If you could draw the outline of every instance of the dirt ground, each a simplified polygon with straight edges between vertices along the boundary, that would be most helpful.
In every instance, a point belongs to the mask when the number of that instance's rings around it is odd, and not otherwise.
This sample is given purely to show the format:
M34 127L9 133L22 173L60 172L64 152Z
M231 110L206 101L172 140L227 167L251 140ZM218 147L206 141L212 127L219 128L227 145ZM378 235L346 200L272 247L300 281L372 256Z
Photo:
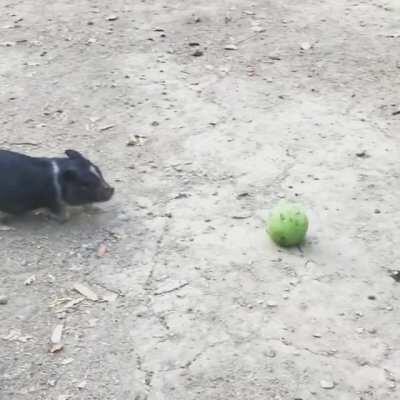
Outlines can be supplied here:
M400 284L392 276L399 269L400 213L399 135L400 131L400 3L396 0L256 0L252 1L116 0L0 0L0 146L34 155L60 156L67 147L80 150L99 166L117 191L113 200L89 212L77 211L69 223L61 225L38 214L18 219L0 229L0 400L259 400L398 400L400 391ZM266 212L281 198L294 199L308 207L311 228L305 246L281 251L265 235ZM85 295L72 289L78 282L93 291Z

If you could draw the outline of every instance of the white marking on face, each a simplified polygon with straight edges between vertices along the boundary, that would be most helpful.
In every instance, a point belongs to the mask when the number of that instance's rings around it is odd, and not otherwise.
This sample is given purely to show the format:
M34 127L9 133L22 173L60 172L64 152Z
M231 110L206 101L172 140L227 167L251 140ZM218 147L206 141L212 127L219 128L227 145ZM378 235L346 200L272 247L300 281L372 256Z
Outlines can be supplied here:
M100 179L102 179L98 172L92 164L89 169L91 173L92 173Z

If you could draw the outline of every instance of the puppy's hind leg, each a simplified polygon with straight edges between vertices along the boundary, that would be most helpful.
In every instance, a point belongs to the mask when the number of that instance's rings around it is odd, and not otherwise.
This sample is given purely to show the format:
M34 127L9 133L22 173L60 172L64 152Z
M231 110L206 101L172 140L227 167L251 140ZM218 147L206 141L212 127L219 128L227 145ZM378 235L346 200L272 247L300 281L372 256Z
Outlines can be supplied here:
M11 222L12 222L13 217L9 214L4 213L0 211L0 225L7 225Z

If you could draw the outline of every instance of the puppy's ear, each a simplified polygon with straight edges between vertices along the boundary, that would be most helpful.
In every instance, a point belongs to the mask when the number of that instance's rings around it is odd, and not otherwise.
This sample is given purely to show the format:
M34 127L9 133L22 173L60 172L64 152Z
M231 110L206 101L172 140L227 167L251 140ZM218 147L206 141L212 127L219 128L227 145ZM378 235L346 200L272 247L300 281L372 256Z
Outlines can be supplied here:
M65 150L65 154L71 159L85 159L83 155L79 152L75 150L69 149L67 150Z

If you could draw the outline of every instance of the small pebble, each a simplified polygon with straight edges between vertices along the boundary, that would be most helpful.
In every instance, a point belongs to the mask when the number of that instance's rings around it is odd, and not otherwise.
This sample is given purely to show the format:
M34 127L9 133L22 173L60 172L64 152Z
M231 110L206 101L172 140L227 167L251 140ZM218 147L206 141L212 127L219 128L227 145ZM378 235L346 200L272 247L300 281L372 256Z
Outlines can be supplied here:
M361 358L357 358L356 360L357 364L361 366L365 366L369 365L369 364L368 360Z
M272 308L273 307L277 307L278 304L274 301L268 301L267 304L267 306Z
M193 52L192 55L192 56L196 57L200 57L204 55L204 52L200 50L197 50Z
M78 382L77 388L80 390L84 389L87 385L87 381L85 380L81 381L79 384Z
M369 295L368 298L370 300L376 300L376 296L374 295Z
M368 153L364 150L365 151L360 151L355 154L357 157L362 158L367 158L369 157Z
M35 275L33 275L31 276L24 281L24 283L27 287L28 286L35 282L36 278Z
M4 295L0 295L0 305L6 305L8 302L8 297Z
M321 388L326 389L333 389L335 387L335 383L331 381L323 380L321 380L320 383Z
M310 49L311 49L312 45L308 42L303 42L305 43L301 43L300 46L301 49L306 51Z
M274 350L270 349L266 351L265 350L264 354L266 357L271 358L275 358L276 356L276 352Z
M118 17L117 15L111 15L107 17L107 20L110 21L115 21L119 18Z
M119 218L117 219L123 222L126 222L130 220L130 219L129 215L128 215L124 213L120 213L117 218Z

